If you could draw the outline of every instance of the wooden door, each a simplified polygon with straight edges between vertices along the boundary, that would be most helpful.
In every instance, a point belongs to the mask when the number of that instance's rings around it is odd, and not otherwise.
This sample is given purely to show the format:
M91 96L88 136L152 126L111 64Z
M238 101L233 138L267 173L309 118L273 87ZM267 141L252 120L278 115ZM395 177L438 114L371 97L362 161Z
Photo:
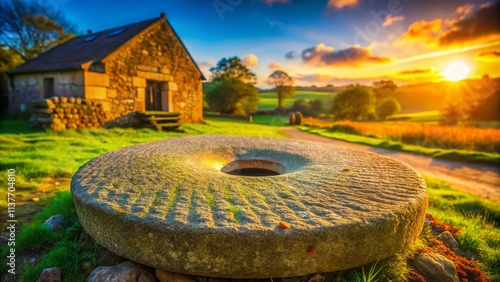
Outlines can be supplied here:
M162 106L161 95L161 86L160 82L151 81L147 81L146 94L146 110L151 111L161 111L162 109L161 104Z

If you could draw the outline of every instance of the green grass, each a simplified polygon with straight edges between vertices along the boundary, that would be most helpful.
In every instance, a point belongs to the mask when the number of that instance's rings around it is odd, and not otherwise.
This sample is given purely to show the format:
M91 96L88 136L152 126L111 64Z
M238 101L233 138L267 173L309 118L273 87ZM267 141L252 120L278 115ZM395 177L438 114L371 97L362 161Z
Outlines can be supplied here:
M180 128L186 132L159 132L149 129L125 129L121 128L109 129L84 129L60 131L33 131L26 127L27 123L23 121L12 120L5 123L0 131L0 173L7 175L7 169L16 169L16 185L18 197L28 196L32 191L37 189L46 177L70 178L81 165L100 154L131 145L174 137L196 134L215 134L248 135L270 137L284 137L277 128L241 121L218 118L209 118L204 123L194 124L185 124ZM7 189L2 189L2 195L5 199ZM1 178L0 184L5 185L6 178ZM1 207L6 207L6 202L2 201Z
M292 106L295 101L301 99L313 100L314 99L325 99L330 100L334 97L334 93L323 92L315 91L304 91L298 90L300 91L296 91L296 97L290 98L285 99L283 106L288 107ZM278 107L278 101L276 92L266 92L264 93L260 93L259 110L272 110Z
M414 145L408 145L397 141L393 141L377 138L344 133L328 129L307 127L308 126L300 126L299 129L306 132L316 134L321 136L340 140L355 143L395 150L409 152L432 157L432 158L463 161L472 162L494 164L500 163L500 154L474 151L450 149L430 148Z
M98 155L108 151L135 144L191 134L224 134L255 135L273 137L281 137L280 128L249 123L245 121L230 120L218 118L211 118L205 123L185 125L181 128L186 132L157 132L152 130L114 129L110 130L92 129L57 132L32 131L20 128L3 127L0 136L0 170L4 173L9 168L16 169L21 191L27 195L38 190L41 185L38 178L60 176L69 177L85 162ZM75 211L69 187L63 187L64 191L59 193L49 201L40 201L40 205L45 206L42 212L38 213L32 221L21 226L17 239L19 252L39 251L44 255L34 264L25 264L21 270L22 276L20 281L35 281L44 268L55 266L61 267L64 281L86 281L79 267L85 262L95 264L96 257L101 248L95 245L88 239L78 242L82 229ZM458 191L446 183L437 179L426 177L429 195L429 210L440 220L464 228L458 237L462 248L475 255L481 266L494 280L500 280L500 230L496 224L500 221L500 207L497 203L466 193ZM69 228L56 232L49 231L41 225L44 220L55 214L63 214L67 219ZM401 277L401 264L392 265L382 261L379 267L383 268L377 277ZM346 279L341 278L334 281L347 281L370 276L363 267L345 274ZM242 215L235 205L229 207L237 223ZM213 190L209 189L207 202L211 208L215 205ZM374 142L372 137L364 142ZM354 135L348 135L344 138L349 138Z
M428 188L429 200L428 211L430 212L440 220L464 229L459 234L458 240L462 250L472 253L477 258L481 269L491 276L492 281L500 281L500 205L496 202L478 197L474 195L454 189L447 183L441 180L429 177L425 177L426 183Z

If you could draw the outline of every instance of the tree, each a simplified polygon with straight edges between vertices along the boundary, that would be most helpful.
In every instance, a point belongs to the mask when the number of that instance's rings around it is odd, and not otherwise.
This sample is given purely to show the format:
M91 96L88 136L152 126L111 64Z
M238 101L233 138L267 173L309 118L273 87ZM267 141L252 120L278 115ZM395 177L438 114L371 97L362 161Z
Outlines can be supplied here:
M373 84L375 96L377 100L377 101L381 101L386 98L393 96L396 90L397 90L397 86L393 81L389 80L380 80L382 81L374 82Z
M239 57L222 58L215 67L209 68L212 73L212 81L217 82L231 79L234 80L238 80L244 82L244 83L255 84L256 80L256 75L252 72L244 65Z
M496 90L489 95L481 99L474 104L469 106L469 107L466 111L469 120L479 121L496 120L500 120L500 112L499 108L500 102L500 90Z
M253 110L256 110L259 102L259 95L257 89L251 85L235 79L228 79L216 82L207 92L205 96L207 102L211 110L217 112L229 114L238 114L243 115Z
M210 109L217 112L232 114L247 114L249 111L257 109L259 98L258 91L254 86L256 79L256 75L243 65L241 61L238 57L228 58L222 58L215 67L211 67L212 79L211 88L207 91L205 97Z
M378 104L376 109L377 117L381 119L385 119L389 116L397 114L401 109L401 107L399 103L396 99L392 98L387 98Z
M296 94L295 89L293 86L293 79L285 72L278 70L272 73L269 77L270 84L271 82L273 85L274 83L278 98L278 107L279 109L283 108L283 102L285 98L291 97L295 97Z
M1 45L0 46L0 113L7 113L8 101L8 87L9 79L6 73L9 70L21 64L22 62L20 56L16 54L10 50Z
M0 39L0 43L20 56L24 61L32 59L51 48L72 38L76 30L74 25L70 24L63 15L49 6L44 2L37 0L31 0L27 1L19 0L8 0L0 2Z
M370 119L374 115L375 101L375 96L373 92L370 88L363 86L356 86L347 89L343 91L334 97L332 104L331 112L334 116L336 120L366 120Z

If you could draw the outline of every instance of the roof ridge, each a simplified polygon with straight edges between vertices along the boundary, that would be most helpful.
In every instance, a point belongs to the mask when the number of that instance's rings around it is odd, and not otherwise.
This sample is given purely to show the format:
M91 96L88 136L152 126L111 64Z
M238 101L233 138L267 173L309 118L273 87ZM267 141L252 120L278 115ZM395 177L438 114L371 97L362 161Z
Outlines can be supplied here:
M143 24L149 21L153 22L158 20L161 18L155 17L157 18L152 18L138 22L133 23L116 27L110 28L103 30L95 32L92 32L92 34L95 34L104 33L122 28L129 27L134 25ZM90 35L88 34L84 34L77 37L85 36L85 37Z

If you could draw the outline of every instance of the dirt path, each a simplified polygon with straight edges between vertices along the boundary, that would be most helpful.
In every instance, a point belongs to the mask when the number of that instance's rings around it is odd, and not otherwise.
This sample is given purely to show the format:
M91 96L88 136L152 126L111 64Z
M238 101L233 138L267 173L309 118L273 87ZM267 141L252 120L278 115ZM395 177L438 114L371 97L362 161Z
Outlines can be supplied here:
M475 194L479 196L500 202L500 168L492 165L473 164L462 162L433 159L429 157L403 152L357 144L324 137L304 132L294 128L284 128L283 133L293 139L325 143L346 147L358 150L368 151L391 157L406 163L411 166L422 174L438 178L446 181L453 185L455 188Z

